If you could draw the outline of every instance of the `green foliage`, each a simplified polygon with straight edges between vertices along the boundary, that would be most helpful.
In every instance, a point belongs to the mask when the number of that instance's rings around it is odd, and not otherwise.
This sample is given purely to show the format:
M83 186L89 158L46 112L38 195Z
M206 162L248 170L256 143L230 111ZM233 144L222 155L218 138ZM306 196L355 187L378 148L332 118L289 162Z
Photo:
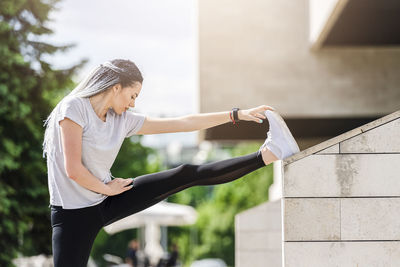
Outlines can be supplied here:
M123 144L113 165L111 169L113 176L118 177L128 178L129 177L133 178L141 175L155 172L160 171L161 167L161 160L159 159L155 150L151 148L147 147L141 145L140 141L143 136L134 136L130 139L126 139Z
M168 201L196 207L206 201L213 196L214 186L194 186L196 187L192 187L173 195L168 198Z
M54 7L55 1L29 0L1 0L0 5L0 135L1 140L0 145L0 266L7 266L11 265L10 261L20 252L26 255L30 255L44 253L51 254L51 237L48 204L47 174L45 161L42 157L43 123L52 108L50 101L45 95L54 95L72 86L71 77L80 65L65 70L55 70L42 57L65 50L71 46L58 47L40 41L40 36L53 33L46 25L49 13Z
M173 198L169 199L183 204L192 203L197 203L198 220L194 226L181 228L175 227L169 228L169 237L171 242L176 242L180 250L181 260L187 263L196 259L207 258L222 258L229 266L234 266L234 216L240 212L262 203L268 200L268 189L273 181L273 175L272 164L252 172L241 178L235 181L221 185L215 186L211 197L206 197L208 193L203 195L205 201L201 201L188 200L189 189L179 193ZM260 144L251 144L249 145L239 145L231 150L232 157L248 154L258 150ZM193 195L193 198L199 196Z
M0 183L0 266L10 266L18 251L25 255L51 254L51 236L48 203L47 173L45 160L42 158L43 122L63 94L74 86L71 77L86 61L68 69L57 70L44 60L44 56L68 49L72 46L55 46L41 41L41 36L53 33L47 26L49 12L53 10L58 0L0 0L0 7ZM170 228L171 240L178 243L183 261L187 262L193 259L208 257L220 257L233 266L234 244L234 232L233 227L234 215L241 211L266 201L268 197L268 187L272 181L271 168L267 167L251 173L234 182L214 187L197 187L186 190L170 198L177 202L194 205L198 207L199 219L194 227ZM132 177L161 170L159 162L150 149L143 147L137 142L126 141L112 169L115 177ZM91 255L98 260L106 252L124 257L127 242L136 235L135 231L125 232L110 237L103 230L97 237ZM258 145L250 148L239 146L232 151L234 157L258 150ZM193 239L198 239L198 245L192 243Z

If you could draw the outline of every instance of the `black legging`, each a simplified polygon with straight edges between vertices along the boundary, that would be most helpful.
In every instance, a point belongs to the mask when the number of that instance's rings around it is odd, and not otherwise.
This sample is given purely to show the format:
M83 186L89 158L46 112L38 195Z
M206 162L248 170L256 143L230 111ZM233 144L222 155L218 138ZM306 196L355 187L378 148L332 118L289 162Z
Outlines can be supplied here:
M259 152L254 153L234 158L200 165L184 164L172 169L136 177L133 181L133 188L118 195L108 197L101 203L90 207L75 209L64 209L58 206L51 206L52 241L54 262L55 267L66 266L74 266L78 267L87 265L92 245L96 236L103 226L145 209L161 201L170 195L189 187L197 185L212 185L224 183L232 181L260 168L265 165Z

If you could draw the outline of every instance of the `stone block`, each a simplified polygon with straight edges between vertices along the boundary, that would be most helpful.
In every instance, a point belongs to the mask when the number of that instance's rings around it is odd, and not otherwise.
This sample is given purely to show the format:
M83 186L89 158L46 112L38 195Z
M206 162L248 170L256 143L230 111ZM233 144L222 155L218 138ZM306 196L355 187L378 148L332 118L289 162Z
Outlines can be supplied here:
M340 143L340 153L400 153L400 118L395 120L394 120L375 128L353 137Z
M267 202L236 215L235 220L235 256L236 262L235 266L239 267L258 266L264 266L267 261L269 266L281 267L282 257L282 236L281 213L281 200L277 201Z
M284 267L353 267L357 266L362 267L395 267L399 266L400 258L400 241L389 241L385 242L284 242Z
M300 199L284 199L284 210L283 208L284 216L284 241L290 241L331 240L340 240L340 199L332 198L326 198L322 199L318 198Z
M267 267L265 266L272 267L282 267L282 251L280 250L258 251L254 250L253 251L249 251L241 252L240 253L236 255L235 266L238 267Z
M400 240L400 198L347 198L341 200L341 240Z
M400 196L400 154L341 154L337 155L311 155L303 159L284 166L283 185L283 197L351 197L374 196Z
M236 215L235 220L236 228L242 231L263 231L268 230L272 231L274 230L279 231L282 229L281 222L281 200L277 201L271 202L266 202L260 205L240 213Z
M239 231L234 234L237 235L236 242L237 240L236 248L243 251L254 250L264 250L262 251L271 250L280 250L282 245L282 232L280 231L273 232L265 231L255 231L251 232L247 231Z

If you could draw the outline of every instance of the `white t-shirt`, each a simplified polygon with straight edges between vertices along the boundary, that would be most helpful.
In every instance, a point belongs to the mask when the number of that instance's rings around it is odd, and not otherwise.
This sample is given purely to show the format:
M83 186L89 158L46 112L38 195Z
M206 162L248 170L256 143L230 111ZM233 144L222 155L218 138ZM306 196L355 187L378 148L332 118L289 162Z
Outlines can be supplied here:
M62 150L59 122L66 117L77 123L83 128L82 141L82 163L88 170L102 182L107 183L111 180L111 174L110 169L116 157L125 138L134 135L142 126L145 119L145 115L127 111L120 115L116 114L112 109L109 109L106 116L106 122L102 121L95 112L88 98L84 98L73 96L69 96L61 103L59 117L55 119L54 132L54 137L55 153L53 158L47 157L48 178L48 182L50 197L50 204L58 206L62 206L66 209L73 209L86 207L95 205L103 201L108 196L94 192L83 187L67 176L64 165L64 156Z

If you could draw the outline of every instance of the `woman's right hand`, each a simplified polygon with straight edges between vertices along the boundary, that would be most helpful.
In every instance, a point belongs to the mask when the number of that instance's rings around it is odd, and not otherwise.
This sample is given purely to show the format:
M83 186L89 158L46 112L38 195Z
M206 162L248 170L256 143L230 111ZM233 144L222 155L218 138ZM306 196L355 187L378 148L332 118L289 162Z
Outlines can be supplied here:
M124 179L122 178L114 178L114 179L107 183L106 185L110 188L110 192L106 195L112 196L113 195L117 195L131 189L134 186L132 185L128 185L132 183L133 179L131 178Z

